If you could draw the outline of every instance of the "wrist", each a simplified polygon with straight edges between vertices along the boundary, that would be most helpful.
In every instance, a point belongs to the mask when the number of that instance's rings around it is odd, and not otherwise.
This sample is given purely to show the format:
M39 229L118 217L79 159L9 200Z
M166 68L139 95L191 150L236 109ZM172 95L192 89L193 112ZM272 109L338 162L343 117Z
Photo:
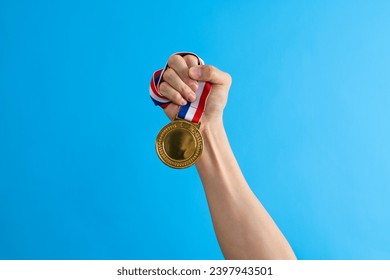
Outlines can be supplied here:
M204 142L204 147L206 151L214 147L214 143L218 142L219 139L220 141L223 136L224 138L225 132L224 125L222 119L218 119L220 120L209 121L202 123L200 127L200 131L202 135Z
M222 116L218 117L212 118L204 118L201 122L200 128L199 128L201 133L203 134L207 134L205 136L211 132L224 127Z
M224 146L227 141L227 137L225 131L223 122L222 117L212 121L208 120L202 123L200 127L200 131L202 135L204 147L203 148L203 152L196 166L206 166L212 162L219 153L221 146Z

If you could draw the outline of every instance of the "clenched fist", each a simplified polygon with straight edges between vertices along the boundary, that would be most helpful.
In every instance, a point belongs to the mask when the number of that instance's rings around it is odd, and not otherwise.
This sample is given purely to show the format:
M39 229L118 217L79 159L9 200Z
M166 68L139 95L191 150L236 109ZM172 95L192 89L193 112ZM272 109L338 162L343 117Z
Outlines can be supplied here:
M180 110L180 106L187 104L187 102L192 102L196 99L195 92L198 87L198 81L210 82L212 86L211 91L207 100L205 111L202 117L202 124L211 123L222 119L223 110L226 104L229 91L232 79L230 75L210 65L198 65L198 60L194 55L188 54L183 57L176 54L170 57L168 61L169 68L164 73L162 77L163 81L159 86L159 93L168 99L172 102L164 110L168 117L172 120Z

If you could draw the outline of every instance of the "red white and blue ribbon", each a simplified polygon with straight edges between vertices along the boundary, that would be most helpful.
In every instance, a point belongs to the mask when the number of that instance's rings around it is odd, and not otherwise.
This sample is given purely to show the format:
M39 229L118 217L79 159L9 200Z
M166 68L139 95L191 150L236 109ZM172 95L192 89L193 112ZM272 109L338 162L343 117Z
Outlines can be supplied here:
M211 90L211 84L208 82L204 82L198 81L198 88L195 92L196 96L196 100L193 102L188 102L186 105L182 106L178 114L178 117L194 123L198 123L205 109L206 103L207 98ZM168 63L164 68L159 70L154 73L150 85L149 92L154 104L165 108L172 102L160 94L158 90L164 73L169 67ZM179 52L174 54L183 56L188 55L194 55L198 60L198 65L204 65L203 60L194 53L184 52Z

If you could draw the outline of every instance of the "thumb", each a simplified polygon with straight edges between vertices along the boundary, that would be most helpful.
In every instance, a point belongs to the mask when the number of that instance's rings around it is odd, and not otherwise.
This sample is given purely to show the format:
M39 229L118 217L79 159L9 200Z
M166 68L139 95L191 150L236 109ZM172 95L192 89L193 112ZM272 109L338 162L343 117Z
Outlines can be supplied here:
M225 85L230 86L231 82L231 77L228 73L224 72L213 66L209 65L199 65L197 66L191 67L189 70L189 75L192 79L200 81L210 82L211 84L220 85Z

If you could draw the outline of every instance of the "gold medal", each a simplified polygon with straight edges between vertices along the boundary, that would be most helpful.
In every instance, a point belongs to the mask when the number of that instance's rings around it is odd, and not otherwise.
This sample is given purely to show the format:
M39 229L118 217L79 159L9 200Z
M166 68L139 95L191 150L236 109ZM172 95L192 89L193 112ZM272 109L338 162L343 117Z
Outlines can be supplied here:
M202 153L203 147L203 139L199 129L200 123L196 124L176 117L175 120L163 127L158 134L156 140L156 152L163 163L173 168L181 169L186 168L194 164L198 159Z
M203 139L199 130L201 117L205 109L207 98L211 90L211 83L198 80L198 86L195 92L196 97L195 101L182 106L175 119L170 123L162 128L158 134L155 145L158 156L163 163L170 167L180 169L186 168L192 165L198 160L202 153L203 149ZM149 93L154 103L164 108L172 102L159 93L158 89L165 71L169 68L168 63L164 68L155 72L150 83ZM203 60L193 53L181 52L175 54L180 56L193 55L198 59L198 65L204 65Z

